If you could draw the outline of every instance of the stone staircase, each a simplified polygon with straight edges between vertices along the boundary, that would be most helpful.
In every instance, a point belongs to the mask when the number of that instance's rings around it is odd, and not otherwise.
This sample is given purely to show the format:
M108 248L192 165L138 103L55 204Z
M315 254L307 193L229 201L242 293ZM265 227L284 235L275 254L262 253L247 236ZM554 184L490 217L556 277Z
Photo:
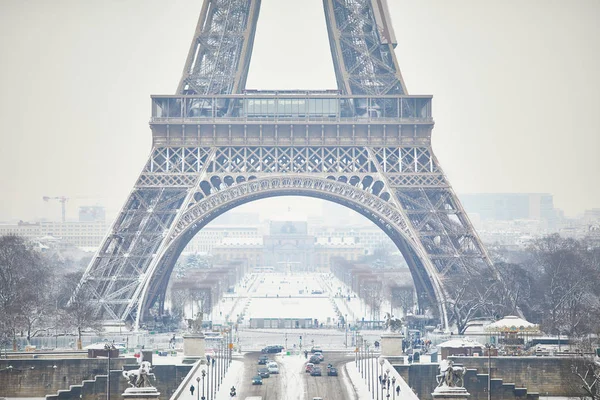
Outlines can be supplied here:
M514 399L525 400L539 400L539 393L535 392L528 392L527 388L517 388L514 383L504 383L503 379L497 378L492 378L490 382L491 396L491 400L510 400ZM464 386L471 395L469 400L488 400L488 374L477 373L477 369L467 369L464 378Z
M73 385L72 384L68 390L59 390L56 394L46 395L46 400L73 400L77 399L88 400L94 400L98 398L98 395L106 395L107 381L107 375L97 375L91 380L84 380L81 384ZM119 379L122 379L121 370L111 370L111 396L119 396L114 398L120 398L119 387Z

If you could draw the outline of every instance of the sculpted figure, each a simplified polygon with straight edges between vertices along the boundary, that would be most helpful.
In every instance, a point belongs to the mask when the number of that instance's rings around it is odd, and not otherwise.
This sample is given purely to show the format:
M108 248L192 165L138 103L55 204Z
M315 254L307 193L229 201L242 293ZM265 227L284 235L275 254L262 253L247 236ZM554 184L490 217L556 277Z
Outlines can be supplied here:
M123 370L122 375L127 379L130 386L135 388L152 387L149 379L151 375L155 379L154 375L151 371L151 366L150 362L146 361L142 361L138 370L124 371Z
M385 318L385 324L386 330L390 331L391 332L396 332L401 331L402 325L402 320L397 318L393 318L393 317L390 313L386 313Z
M203 316L203 312L201 311L196 314L196 317L193 319L189 319L187 320L188 324L188 330L192 333L201 333L202 331Z
M440 373L436 377L437 382L439 387L464 387L464 374L465 370L464 367L458 366L454 366L453 360L442 360L439 365L439 369Z

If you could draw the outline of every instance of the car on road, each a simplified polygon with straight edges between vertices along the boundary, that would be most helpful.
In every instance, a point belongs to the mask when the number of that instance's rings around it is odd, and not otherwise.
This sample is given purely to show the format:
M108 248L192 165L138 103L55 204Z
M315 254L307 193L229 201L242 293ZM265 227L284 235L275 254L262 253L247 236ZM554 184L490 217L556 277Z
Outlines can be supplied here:
M258 375L262 378L269 378L270 376L270 374L268 368L259 368L257 372Z
M318 357L320 361L324 361L324 357L322 353L323 352L315 352L313 356L317 356Z
M314 367L310 373L311 376L320 376L322 375L320 367Z
M252 385L262 385L262 380L261 376L257 376L259 375L252 377Z
M311 353L320 352L322 352L322 350L321 346L316 345L318 346L313 346L311 349Z
M258 360L258 364L261 365L267 365L267 364L269 360L267 356L260 356Z
M275 345L273 346L268 346L262 349L261 352L264 353L281 353L284 348L284 347L279 345Z
M330 368L328 368L328 370L327 375L330 376L338 376L338 372L336 368L332 367Z
M311 372L312 370L315 366L314 364L309 362L310 363L307 363L305 368L305 372Z
M270 374L279 374L279 370L278 365L276 362L270 362L267 367L268 370Z
M321 360L318 356L314 355L312 355L309 360L309 362L314 364L318 364L322 361Z

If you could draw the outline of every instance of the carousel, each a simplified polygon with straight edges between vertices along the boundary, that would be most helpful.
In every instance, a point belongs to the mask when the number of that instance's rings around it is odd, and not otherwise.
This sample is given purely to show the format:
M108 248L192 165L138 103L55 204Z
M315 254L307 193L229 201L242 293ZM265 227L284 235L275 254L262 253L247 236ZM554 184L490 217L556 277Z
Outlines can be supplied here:
M539 326L529 322L524 319L517 316L507 316L502 319L490 324L486 328L486 332L490 337L490 343L495 343L499 350L499 355L524 355L525 347L530 337L540 334Z

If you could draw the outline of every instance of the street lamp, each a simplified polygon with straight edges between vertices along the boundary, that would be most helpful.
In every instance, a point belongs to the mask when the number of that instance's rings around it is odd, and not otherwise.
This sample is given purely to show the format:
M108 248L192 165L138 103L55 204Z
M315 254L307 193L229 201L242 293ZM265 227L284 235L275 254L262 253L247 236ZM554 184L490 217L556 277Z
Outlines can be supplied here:
M206 372L205 370L202 370L201 374L202 378L202 395L201 399L204 400L205 400L205 387L204 387Z
M371 391L372 387L371 388L372 378L372 374L370 366L371 359L370 361L369 356L370 354L369 349L369 345L370 344L366 343L365 356L364 360L366 364L366 374L368 386L368 390Z
M348 314L345 314L345 318L344 322L345 326L345 346L347 349L348 345L347 340L348 326L348 322L347 318Z
M487 351L488 359L488 370L487 395L488 400L491 400L491 350L493 347L490 343L486 343L485 346Z
M197 399L199 400L200 392L200 377L196 377L197 386L196 389L197 395Z
M383 357L380 357L378 361L379 364L381 368L380 370L381 372L380 378L379 380L381 388L381 399L383 400L383 392L386 378L383 372L383 367L385 360L384 361ZM377 397L379 397L379 393L377 393Z
M389 391L390 387L390 378L389 374L390 370L388 367L386 370L386 386L387 392L386 399L389 400L390 395ZM383 398L383 393L382 396Z

